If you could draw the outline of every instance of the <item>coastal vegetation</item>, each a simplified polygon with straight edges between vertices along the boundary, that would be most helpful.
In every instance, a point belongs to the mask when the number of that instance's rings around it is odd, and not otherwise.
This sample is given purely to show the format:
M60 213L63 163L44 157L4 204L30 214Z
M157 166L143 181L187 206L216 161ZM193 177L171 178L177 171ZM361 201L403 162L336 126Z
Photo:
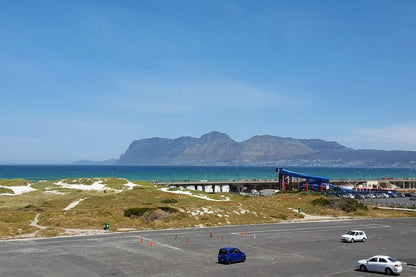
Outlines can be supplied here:
M29 182L28 180L20 179L0 179L0 186L26 186Z
M0 239L34 236L39 237L67 235L79 230L103 232L104 223L110 223L110 231L137 230L171 228L181 228L246 224L274 223L304 219L305 215L296 211L300 208L306 215L345 217L416 217L416 212L377 209L370 206L363 206L356 200L328 197L318 193L280 193L267 197L255 197L226 193L209 194L199 191L162 191L161 187L147 182L137 181L131 182L125 179L111 178L81 178L47 181L31 182L27 180L2 180L2 185L8 184L6 190L0 190ZM26 184L34 190L7 195L16 184Z
M0 194L14 194L14 191L8 188L0 187Z
M312 204L316 206L320 206L324 208L328 208L332 210L342 210L347 213L356 212L357 210L361 210L368 211L368 207L365 205L354 199L334 198L336 197L328 198L324 198L320 197L311 201Z

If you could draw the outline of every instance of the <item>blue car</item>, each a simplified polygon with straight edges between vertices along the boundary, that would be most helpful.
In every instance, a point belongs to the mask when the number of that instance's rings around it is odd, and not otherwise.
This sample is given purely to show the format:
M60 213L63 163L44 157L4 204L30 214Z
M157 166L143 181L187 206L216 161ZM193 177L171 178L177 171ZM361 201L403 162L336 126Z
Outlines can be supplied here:
M225 263L230 264L234 262L245 262L246 258L246 257L245 253L238 249L239 248L231 247L220 248L218 255L218 262L221 263Z

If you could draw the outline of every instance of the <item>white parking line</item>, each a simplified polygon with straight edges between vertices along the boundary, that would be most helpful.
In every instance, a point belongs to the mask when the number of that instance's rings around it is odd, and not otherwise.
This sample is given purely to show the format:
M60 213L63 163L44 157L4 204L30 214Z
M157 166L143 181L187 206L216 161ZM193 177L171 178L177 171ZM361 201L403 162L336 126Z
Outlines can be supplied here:
M319 227L303 228L299 228L272 230L268 230L250 231L246 231L245 234L252 234L256 233L256 234L260 233L264 234L273 233L280 233L298 231L302 232L306 232L320 230L329 230L349 228L353 228L357 229L357 227L362 227L366 229L383 228L387 228L391 227L387 225L375 224L369 224L367 225L353 225L355 226L349 225L345 225L326 227ZM241 236L243 234L241 233L236 233L234 232L230 234L232 234L237 236Z
M175 250L182 251L184 250L173 246L172 246L158 242L153 240L153 242L156 246L156 244L161 246L169 248ZM151 242L152 240L153 239L143 238L145 237L141 237L139 237L144 239L142 240L145 240Z

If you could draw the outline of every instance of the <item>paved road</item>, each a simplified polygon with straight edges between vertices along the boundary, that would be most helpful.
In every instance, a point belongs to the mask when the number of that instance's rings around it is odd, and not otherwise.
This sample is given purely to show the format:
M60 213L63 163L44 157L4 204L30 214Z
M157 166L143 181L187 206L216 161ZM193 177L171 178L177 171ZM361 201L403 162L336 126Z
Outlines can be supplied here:
M354 270L355 263L358 259L367 258L375 254L386 254L408 263L416 263L416 218L388 219L282 224L273 224L180 230L176 230L118 233L104 235L0 242L0 276L382 276L374 273L364 273ZM218 249L223 246L236 246L247 253L247 262L228 265L217 264L216 259ZM364 229L369 237L367 243L340 243L340 236L349 229ZM416 276L416 267L406 265L401 276ZM142 236L145 243L139 243ZM241 236L244 229L245 237ZM153 239L154 246L150 246Z

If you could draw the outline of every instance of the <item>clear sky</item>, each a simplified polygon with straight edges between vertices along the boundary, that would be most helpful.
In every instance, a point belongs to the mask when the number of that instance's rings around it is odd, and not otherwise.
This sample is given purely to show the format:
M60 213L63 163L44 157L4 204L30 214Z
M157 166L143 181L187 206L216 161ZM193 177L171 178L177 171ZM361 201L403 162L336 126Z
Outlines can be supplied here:
M339 143L355 149L416 150L416 1L265 1L194 0L186 1L101 1L0 1L0 164L44 164L69 163L80 159L103 160L119 157L133 140L154 137L176 138L182 136L198 137L211 131L224 132L238 142L260 134L299 138L318 138Z

